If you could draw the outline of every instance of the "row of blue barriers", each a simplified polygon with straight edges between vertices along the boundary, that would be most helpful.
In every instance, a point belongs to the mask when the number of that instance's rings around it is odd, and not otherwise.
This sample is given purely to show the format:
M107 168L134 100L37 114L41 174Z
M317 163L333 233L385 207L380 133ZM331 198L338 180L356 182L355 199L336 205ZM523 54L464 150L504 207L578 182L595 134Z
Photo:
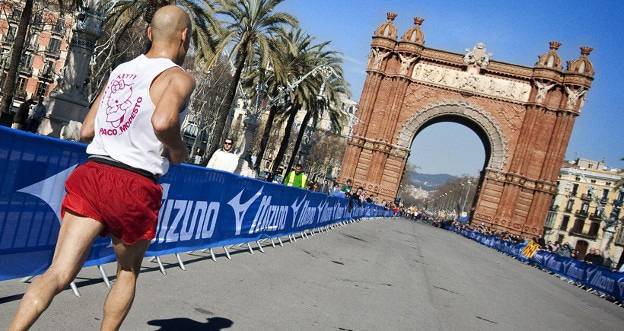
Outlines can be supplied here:
M527 244L526 242L517 244L509 241L502 240L494 236L486 235L474 231L458 228L450 225L445 227L448 230L453 231L463 236L506 254L526 263L533 265L543 270L546 270L607 295L611 296L620 302L624 302L624 273L620 272L614 272L604 267L590 264L570 258L560 256L544 250L539 250L529 259L522 253Z
M306 230L323 227L354 218L365 217L390 217L393 213L379 206L370 204L350 207L346 199L260 181L206 168L186 164L172 167L168 173L161 178L163 197L156 237L146 255L155 256L247 243L264 239L278 238ZM64 196L64 182L73 169L80 163L86 160L85 145L18 131L0 126L0 207L0 281L39 274L48 267L52 257L60 225L60 204ZM85 266L99 265L116 260L108 238L99 238L94 244Z

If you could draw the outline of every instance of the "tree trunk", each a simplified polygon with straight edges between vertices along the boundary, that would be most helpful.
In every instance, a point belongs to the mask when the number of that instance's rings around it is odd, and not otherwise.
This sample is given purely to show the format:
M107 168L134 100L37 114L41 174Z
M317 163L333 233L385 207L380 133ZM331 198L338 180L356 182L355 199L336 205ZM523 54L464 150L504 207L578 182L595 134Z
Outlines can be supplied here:
M286 172L288 174L292 168L294 164L296 158L302 141L303 136L305 133L308 124L311 117L311 111L306 111L306 113L302 121L293 150L293 151L290 158Z
M225 102L219 110L213 132L214 136L211 142L211 146L206 152L205 158L209 159L220 146L223 139L223 135L228 116L235 98L238 86L247 55L243 52L239 57L233 79L226 95ZM244 47L240 48L244 50Z
M300 108L293 107L287 121L285 130L283 138L280 147L273 164L271 172L272 174L276 175L278 169L283 159L287 149L293 124L297 113Z
M0 110L4 113L9 113L11 109L13 97L16 87L16 79L25 40L32 14L33 4L34 0L26 0L15 37L12 48L8 71L5 78L2 90L3 94L1 106Z
M272 127L276 112L277 112L277 106L273 105L270 109L267 121L264 128L263 135L261 140L259 149L254 167L257 173L259 172L261 163L263 157L265 152Z

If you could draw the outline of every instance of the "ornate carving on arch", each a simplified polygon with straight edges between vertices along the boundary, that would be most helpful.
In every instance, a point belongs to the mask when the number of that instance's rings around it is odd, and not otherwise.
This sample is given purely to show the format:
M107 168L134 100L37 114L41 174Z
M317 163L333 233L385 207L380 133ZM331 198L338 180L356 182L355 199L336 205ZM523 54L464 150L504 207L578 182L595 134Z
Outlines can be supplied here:
M474 105L460 101L444 101L442 102L429 105L419 110L408 120L403 124L399 132L397 145L401 147L409 149L416 133L421 127L431 120L441 116L457 116L465 118L473 122L481 128L485 133L490 143L491 151L487 168L500 171L504 169L508 158L508 144L500 125L488 112Z

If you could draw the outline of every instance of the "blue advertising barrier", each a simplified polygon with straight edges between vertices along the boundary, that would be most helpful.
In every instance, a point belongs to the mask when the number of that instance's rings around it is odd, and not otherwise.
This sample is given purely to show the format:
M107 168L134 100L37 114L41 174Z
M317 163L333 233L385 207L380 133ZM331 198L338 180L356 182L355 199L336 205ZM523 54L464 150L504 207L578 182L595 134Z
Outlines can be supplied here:
M163 199L158 221L157 233L146 255L153 256L246 243L267 238L274 238L328 225L353 218L366 217L392 217L392 212L376 205L369 204L351 207L346 199L265 182L192 165L173 166L160 181L163 188ZM0 236L0 281L25 276L35 275L44 271L50 264L60 226L60 204L64 196L64 182L73 169L80 163L86 160L85 145L17 131L0 126ZM102 264L116 260L109 239L101 237L94 242L85 266Z
M624 273L620 272L613 272L602 266L597 266L542 250L538 250L536 254L529 260L522 253L523 248L528 244L526 242L517 244L499 239L494 236L484 235L474 231L468 230L461 230L453 226L447 226L446 229L455 232L489 247L509 255L519 260L536 266L541 269L546 270L564 277L584 286L591 288L615 298L619 301L624 301Z

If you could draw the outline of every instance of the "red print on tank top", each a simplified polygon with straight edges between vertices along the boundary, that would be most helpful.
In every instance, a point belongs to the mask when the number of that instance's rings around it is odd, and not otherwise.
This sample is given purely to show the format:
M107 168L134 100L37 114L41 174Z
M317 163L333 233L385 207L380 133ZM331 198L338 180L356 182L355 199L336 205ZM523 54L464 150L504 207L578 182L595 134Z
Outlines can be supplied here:
M110 82L105 93L103 105L106 111L106 125L100 128L99 133L103 135L113 136L121 134L127 130L135 118L141 106L142 98L140 97L134 99L133 94L134 90L133 85L137 75L133 74L119 74Z

